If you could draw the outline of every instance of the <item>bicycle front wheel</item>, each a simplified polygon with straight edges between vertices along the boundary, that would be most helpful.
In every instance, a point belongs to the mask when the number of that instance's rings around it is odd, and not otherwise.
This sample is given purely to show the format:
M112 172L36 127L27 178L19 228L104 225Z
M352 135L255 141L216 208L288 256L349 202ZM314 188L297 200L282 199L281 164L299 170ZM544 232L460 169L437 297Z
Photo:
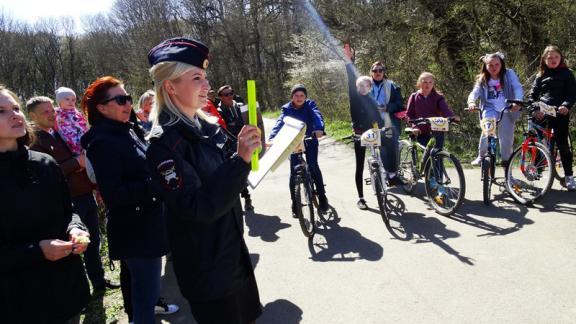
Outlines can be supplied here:
M551 187L553 180L553 170L554 164L548 151L542 144L535 142L524 146L522 145L513 152L507 171L506 184L506 189L516 201L522 204L531 204L545 195Z
M439 151L431 156L426 162L425 171L425 189L430 203L437 213L445 216L453 214L461 205L465 195L465 180L462 168L458 159L447 151Z
M401 186L404 191L409 194L412 194L415 188L417 182L416 167L416 161L413 160L412 150L414 149L412 145L409 141L405 140L401 140L399 143L399 153L400 161L398 171L398 176L402 179L405 184Z
M303 180L298 181L295 192L296 208L298 213L298 217L301 229L304 235L309 238L313 236L315 231L314 208L312 193L311 188L309 181Z
M378 169L372 167L371 173L374 189L378 204L381 217L386 225L389 226L389 221L387 207L387 193L384 185L382 181L383 181L381 174Z
M481 164L481 173L483 185L483 201L485 205L489 205L491 200L491 187L494 174L493 175L492 168L492 157L487 156L482 159Z

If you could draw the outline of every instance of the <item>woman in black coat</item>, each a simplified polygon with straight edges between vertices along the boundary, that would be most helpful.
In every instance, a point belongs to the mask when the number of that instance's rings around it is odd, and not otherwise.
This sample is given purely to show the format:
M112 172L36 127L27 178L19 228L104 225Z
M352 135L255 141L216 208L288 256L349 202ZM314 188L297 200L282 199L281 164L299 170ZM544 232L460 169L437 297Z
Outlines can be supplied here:
M574 179L572 166L573 158L572 148L569 143L570 133L569 127L570 117L570 111L576 101L576 79L566 63L563 54L557 46L550 45L546 47L541 56L539 70L529 95L529 100L532 102L542 101L546 104L559 107L557 117L547 116L549 120L549 125L554 131L554 136L560 155L565 175L565 183L568 190L572 191L576 190L576 180ZM538 120L542 121L545 116L543 112L536 112L535 116Z
M165 221L162 203L152 183L150 174L145 159L147 145L141 134L134 130L135 125L129 121L132 111L132 98L128 95L120 81L112 77L102 77L95 81L86 89L82 101L82 107L87 113L91 128L82 138L82 146L87 150L87 157L92 165L100 191L107 208L107 232L110 258L114 260L122 260L121 266L129 269L130 276L131 296L135 323L154 323L154 307L160 294L161 258L168 250ZM125 294L128 277L121 275L121 284Z
M30 132L27 126L16 95L0 85L0 204L2 208L0 215L0 256L2 263L0 270L0 306L2 323L79 323L80 312L87 304L90 296L88 283L81 259L79 254L85 251L88 243L88 234L80 219L72 210L72 205L65 179L58 165L49 155L28 150Z
M205 105L210 87L205 71L208 64L208 48L199 42L183 38L165 40L150 51L148 58L152 67L150 72L154 80L156 95L155 108L153 112L154 125L151 132L150 147L147 153L148 161L156 180L163 188L163 197L168 210L168 229L175 272L181 292L190 304L193 315L198 323L251 323L261 314L261 308L257 287L247 247L243 238L243 218L239 195L245 187L250 168L249 162L252 154L260 145L260 135L256 127L246 126L239 132L237 152L229 158L225 152L226 137L213 119L200 110Z

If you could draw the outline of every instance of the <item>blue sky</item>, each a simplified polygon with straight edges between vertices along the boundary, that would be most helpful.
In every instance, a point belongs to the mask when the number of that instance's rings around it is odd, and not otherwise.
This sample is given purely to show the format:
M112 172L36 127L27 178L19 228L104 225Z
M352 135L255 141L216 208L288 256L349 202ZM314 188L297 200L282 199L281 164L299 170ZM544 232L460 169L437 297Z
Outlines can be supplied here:
M46 17L53 17L70 16L74 18L76 22L76 28L80 28L80 19L82 16L91 15L108 12L115 0L0 0L0 10L14 18L31 23L36 22L39 18Z

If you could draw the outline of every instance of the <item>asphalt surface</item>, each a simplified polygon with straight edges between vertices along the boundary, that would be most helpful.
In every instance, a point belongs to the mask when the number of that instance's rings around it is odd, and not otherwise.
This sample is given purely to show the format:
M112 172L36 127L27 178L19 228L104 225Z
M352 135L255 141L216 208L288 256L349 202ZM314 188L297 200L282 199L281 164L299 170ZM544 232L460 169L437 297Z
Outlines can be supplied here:
M412 197L394 188L389 198L397 205L391 228L387 228L378 213L375 199L369 186L365 186L365 194L370 210L359 210L356 206L357 196L354 184L354 155L352 147L327 138L321 141L319 163L323 173L334 220L322 226L312 240L305 239L297 220L291 217L288 183L289 167L287 161L276 172L269 174L252 194L256 213L246 215L246 240L252 257L264 312L256 323L570 323L576 322L576 239L573 234L576 227L576 194L562 190L556 184L546 197L530 208L516 204L509 195L493 188L497 195L491 206L483 205L479 168L466 169L466 200L455 215L447 217L436 214L424 199L424 186L420 182ZM168 262L163 295L180 304L182 310L176 314L160 317L162 323L195 323L177 289Z

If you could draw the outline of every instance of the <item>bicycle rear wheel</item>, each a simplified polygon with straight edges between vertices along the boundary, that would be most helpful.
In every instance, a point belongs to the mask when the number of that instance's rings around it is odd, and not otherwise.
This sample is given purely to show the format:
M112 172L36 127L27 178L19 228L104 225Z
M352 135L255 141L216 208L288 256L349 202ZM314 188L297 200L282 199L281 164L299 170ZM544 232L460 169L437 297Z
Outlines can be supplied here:
M399 143L399 153L400 161L398 171L398 176L402 179L405 184L401 186L404 191L409 194L412 194L415 188L417 182L416 167L416 161L413 160L412 151L414 149L409 141L405 140L401 140Z
M541 144L536 142L527 144L525 151L520 145L513 153L507 170L506 183L506 189L516 201L522 204L531 204L545 195L551 187L553 180L553 163L550 155L547 149Z
M380 214L385 224L389 227L389 221L387 207L387 195L381 174L377 168L371 168L371 175L375 192L376 198L378 203Z
M465 193L465 180L462 168L458 159L447 151L438 151L427 160L425 168L425 189L430 203L437 213L445 216L453 214L459 207L462 203Z
M298 214L298 217L301 229L304 235L309 238L313 236L315 231L314 207L311 188L310 184L309 179L300 179L297 183L295 193L295 201Z
M482 159L481 163L481 167L483 187L483 201L485 205L489 205L491 200L491 186L493 178L493 173L491 172L492 166L492 157L487 156Z

